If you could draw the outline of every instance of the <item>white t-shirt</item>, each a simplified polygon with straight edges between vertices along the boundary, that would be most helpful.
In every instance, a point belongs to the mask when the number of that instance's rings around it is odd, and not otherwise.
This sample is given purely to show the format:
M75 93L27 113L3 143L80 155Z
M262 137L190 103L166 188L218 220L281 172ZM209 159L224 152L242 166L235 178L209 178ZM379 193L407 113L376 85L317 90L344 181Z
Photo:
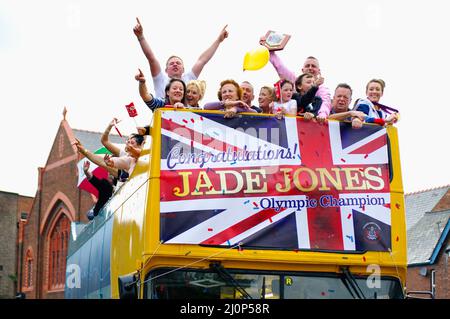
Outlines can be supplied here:
M111 161L113 161L115 167L122 170L126 171L130 176L133 171L136 164L136 159L131 156L126 152L122 149L120 149L119 156L120 157L111 157Z
M159 98L165 99L165 88L168 83L169 83L170 79L165 72L161 71L157 76L153 77L153 82L154 86L155 96ZM197 78L191 70L191 71L182 75L182 79L186 85L190 80L196 80Z
M297 115L297 104L296 100L291 99L290 101L283 103L278 102L274 102L273 113L274 114L276 114L278 109L280 108L283 109L285 114L293 115Z

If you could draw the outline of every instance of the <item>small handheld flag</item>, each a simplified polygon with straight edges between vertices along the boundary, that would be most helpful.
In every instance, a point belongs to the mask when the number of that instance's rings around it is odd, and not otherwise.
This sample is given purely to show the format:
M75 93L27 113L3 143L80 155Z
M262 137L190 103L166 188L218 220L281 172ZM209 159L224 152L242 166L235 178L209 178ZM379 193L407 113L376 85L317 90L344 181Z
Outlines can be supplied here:
M281 80L279 81L274 84L275 92L277 100L280 100L281 96Z
M138 125L135 118L138 114L133 102L129 103L131 104L126 105L126 108L129 115L134 121L136 126L138 126Z
M130 117L134 117L138 115L133 102L129 103L131 104L126 105L126 108L128 113Z

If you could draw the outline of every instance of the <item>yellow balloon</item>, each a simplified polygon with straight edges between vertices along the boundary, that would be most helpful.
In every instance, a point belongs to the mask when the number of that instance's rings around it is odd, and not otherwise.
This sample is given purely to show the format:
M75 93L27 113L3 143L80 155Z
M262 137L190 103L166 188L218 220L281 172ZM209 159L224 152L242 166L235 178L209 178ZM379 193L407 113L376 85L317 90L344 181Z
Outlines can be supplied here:
M269 51L265 46L260 46L260 47L256 49L246 53L243 64L243 70L258 70L262 68L266 65L269 60L270 56Z

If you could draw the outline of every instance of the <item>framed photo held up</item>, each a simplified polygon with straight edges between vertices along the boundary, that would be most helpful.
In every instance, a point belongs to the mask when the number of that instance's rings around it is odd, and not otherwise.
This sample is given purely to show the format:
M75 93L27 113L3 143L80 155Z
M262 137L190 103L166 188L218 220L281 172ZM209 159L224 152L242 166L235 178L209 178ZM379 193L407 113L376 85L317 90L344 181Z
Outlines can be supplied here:
M260 44L263 45L268 48L269 51L275 51L284 49L285 46L289 40L291 36L286 34L281 34L271 30L267 32L265 36L261 38Z

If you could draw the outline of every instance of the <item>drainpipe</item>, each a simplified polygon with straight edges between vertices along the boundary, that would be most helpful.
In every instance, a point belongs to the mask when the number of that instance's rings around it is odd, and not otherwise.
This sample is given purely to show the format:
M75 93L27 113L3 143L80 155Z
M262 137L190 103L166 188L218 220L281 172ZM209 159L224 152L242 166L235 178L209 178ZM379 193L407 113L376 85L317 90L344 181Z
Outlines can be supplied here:
M444 291L445 295L443 297L447 299L450 298L449 293L449 285L450 283L448 281L448 262L450 255L450 245L448 245L445 250L445 259L444 278Z
M38 208L38 222L36 223L37 227L37 251L36 255L37 259L36 266L36 298L41 299L41 295L42 287L40 272L41 264L44 269L45 262L43 259L44 255L41 259L40 248L40 240L41 242L40 233L41 214L42 204L42 191L43 193L42 187L43 183L42 182L45 169L39 166L38 170L39 174L38 183L39 203Z

